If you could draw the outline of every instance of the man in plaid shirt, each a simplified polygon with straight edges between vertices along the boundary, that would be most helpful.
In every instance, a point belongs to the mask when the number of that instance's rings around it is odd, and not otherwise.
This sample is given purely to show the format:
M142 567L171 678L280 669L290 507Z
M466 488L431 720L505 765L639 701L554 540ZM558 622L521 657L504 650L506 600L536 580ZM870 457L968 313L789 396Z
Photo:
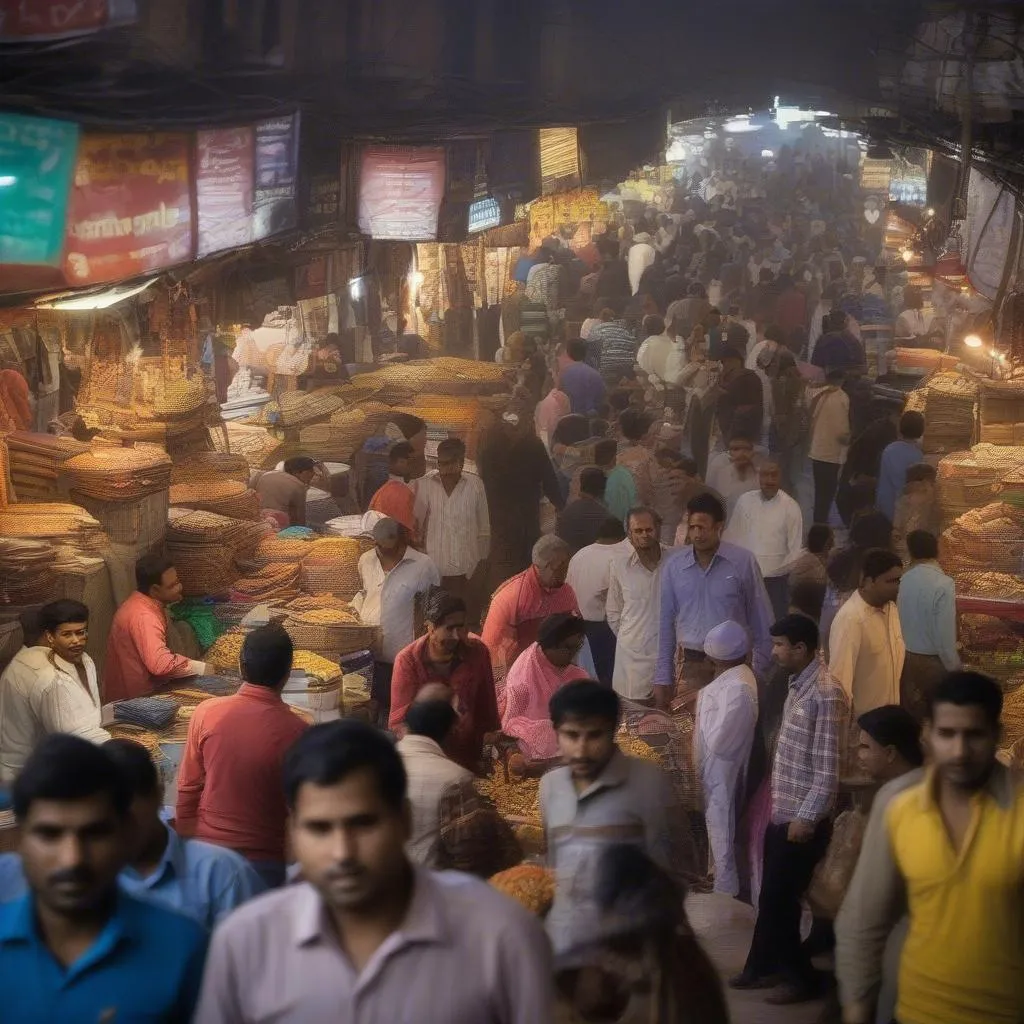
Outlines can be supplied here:
M801 899L809 885L814 869L826 852L831 832L830 816L837 793L842 739L846 733L847 705L843 690L832 681L817 654L818 628L812 619L793 613L776 622L771 629L774 660L790 672L789 689L773 764L771 793L773 814L765 835L763 873L756 926L744 971L729 982L734 989L776 988L766 1001L776 1006L808 1001L819 995L820 984L800 939Z

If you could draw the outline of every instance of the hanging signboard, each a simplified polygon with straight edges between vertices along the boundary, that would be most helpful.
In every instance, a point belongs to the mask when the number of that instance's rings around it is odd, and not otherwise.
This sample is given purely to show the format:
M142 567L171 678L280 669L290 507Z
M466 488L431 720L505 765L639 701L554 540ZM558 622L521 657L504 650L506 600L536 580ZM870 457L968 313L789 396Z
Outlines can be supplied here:
M260 240L297 227L297 190L298 168L299 118L297 113L288 117L278 118L258 123L255 128L255 189L253 223L253 239Z
M249 244L253 239L254 145L254 131L249 126L201 131L197 133L196 162L196 193L198 236L197 255L201 257L224 250Z
M193 251L190 169L190 137L183 134L155 133L151 134L85 134L81 138L67 223L64 268L68 284L75 286L122 280L191 260Z
M581 179L577 129L574 127L540 128L539 136L542 188L542 194L545 195L580 187Z
M494 197L485 197L471 203L469 207L468 222L468 233L475 233L500 226L502 219L502 211L499 203Z
M0 264L34 265L58 268L61 262L69 188L74 170L79 134L77 126L71 123L10 114L0 114ZM8 276L0 268L0 284Z
M0 0L0 41L20 41L57 38L87 33L118 24L129 24L136 20L137 11L135 0Z
M408 241L431 241L437 237L439 211L445 188L445 152L443 148L412 147L365 147L361 155L359 195L359 226L361 231L374 239Z

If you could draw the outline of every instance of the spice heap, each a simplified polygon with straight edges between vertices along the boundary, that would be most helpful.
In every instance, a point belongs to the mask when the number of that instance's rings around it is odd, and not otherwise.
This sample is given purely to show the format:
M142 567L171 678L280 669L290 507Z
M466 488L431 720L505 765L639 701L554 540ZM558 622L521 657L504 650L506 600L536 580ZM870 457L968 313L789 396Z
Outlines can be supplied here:
M521 864L492 876L489 881L492 886L505 895L515 900L526 909L540 917L545 916L551 908L555 894L555 878L553 872L537 865Z
M539 779L530 777L519 778L511 777L506 781L502 772L498 770L486 777L477 780L475 784L478 792L490 799L500 814L511 821L542 827L539 802Z

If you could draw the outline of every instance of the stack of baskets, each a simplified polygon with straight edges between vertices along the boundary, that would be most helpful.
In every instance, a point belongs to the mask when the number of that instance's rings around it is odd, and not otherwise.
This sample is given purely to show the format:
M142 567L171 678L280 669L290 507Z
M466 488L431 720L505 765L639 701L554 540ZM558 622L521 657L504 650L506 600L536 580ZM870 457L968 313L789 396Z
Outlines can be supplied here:
M242 455L216 451L196 452L186 458L176 461L172 469L170 479L170 484L194 484L201 481L212 480L234 480L247 485L251 473L248 462Z
M231 453L241 455L252 470L267 468L271 468L278 462L282 442L261 426L248 425L237 421L231 421L224 424L224 431L212 434L213 442L218 452Z
M22 504L15 503L0 509L0 537L43 540L68 546L84 552L98 553L107 549L107 541L99 522L78 505L63 503L44 503Z
M255 521L260 519L260 505L257 493L238 480L222 479L209 479L191 483L174 484L170 488L170 503L173 508L188 508L207 511L235 519Z
M1024 466L1024 447L1009 447L980 443L968 451L954 453L940 460L937 470L940 508L943 527L948 526L961 515L991 502L997 495L1000 481L1010 472Z
M171 509L169 513L166 540L166 553L176 566L186 596L197 597L221 593L228 589L239 575L238 563L247 561L268 530L263 524L233 519L201 510Z
M363 625L354 611L333 607L326 607L321 609L301 612L291 610L283 625L296 647L311 651L326 657L338 657L358 651L379 647L380 627Z
M926 427L923 445L925 453L945 453L962 449L970 445L973 439L976 416L975 410L978 394L978 384L971 378L957 372L938 372L927 382L924 414Z
M302 558L300 570L300 583L303 591L310 594L332 594L350 601L361 589L361 583L358 565L364 546L357 540L350 538L325 538L314 543L306 556Z
M299 439L301 445L316 453L321 460L349 462L373 428L365 412L361 408L339 410L332 415L329 422L307 425L300 430Z
M232 601L249 601L260 603L285 601L297 595L298 587L299 566L297 562L273 562L243 577L236 579L231 588Z
M972 510L959 517L940 537L940 560L945 570L952 575L972 571L994 571L1016 576L1024 570L1024 512L1002 502L996 502L979 509Z
M299 427L322 420L326 420L332 415L346 408L346 402L332 389L321 389L313 392L285 392L278 398L278 413L280 426L286 430Z
M980 439L991 444L1004 445L1024 445L1024 378L1008 380L998 380L984 379L980 381Z
M56 552L51 544L39 541L11 538L0 535L0 601L17 605L41 603L49 599L53 591L53 566Z
M73 439L25 431L15 431L4 436L8 457L10 479L16 494L21 501L51 498L59 493L62 470L67 461L89 451L88 445Z
M312 539L280 537L276 535L270 535L262 540L256 548L252 556L252 563L255 568L260 568L273 563L294 563L298 562L311 552L315 543Z

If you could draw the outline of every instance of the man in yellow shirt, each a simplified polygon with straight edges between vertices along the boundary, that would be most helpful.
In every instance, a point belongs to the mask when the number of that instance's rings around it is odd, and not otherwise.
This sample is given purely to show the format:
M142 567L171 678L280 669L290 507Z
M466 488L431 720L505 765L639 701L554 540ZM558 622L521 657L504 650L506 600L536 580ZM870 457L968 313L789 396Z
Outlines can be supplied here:
M844 1024L873 1024L873 1000L881 975L882 955L887 936L905 908L909 911L909 930L901 959L896 1017L899 1024L1020 1024L1024 1019L1024 835L1024 782L996 760L1003 695L997 683L977 673L959 671L948 674L932 692L924 733L934 761L922 780L873 810L857 869L836 924L836 964Z

